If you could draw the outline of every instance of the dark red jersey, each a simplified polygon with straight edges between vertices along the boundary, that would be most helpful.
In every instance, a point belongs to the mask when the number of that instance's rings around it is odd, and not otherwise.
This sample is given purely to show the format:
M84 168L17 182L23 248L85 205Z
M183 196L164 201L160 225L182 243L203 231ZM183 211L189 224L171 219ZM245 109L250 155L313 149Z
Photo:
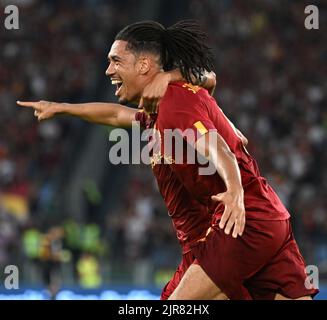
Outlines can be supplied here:
M157 154L152 154L152 168L158 184L159 190L165 202L169 215L172 219L173 226L175 230L178 239L182 248L183 253L189 252L192 245L205 236L208 229L211 225L212 215L209 213L206 205L199 202L185 187L181 182L171 166L163 161L161 157ZM136 120L140 122L143 127L148 129L153 126L155 120L149 118L142 112L138 112L136 115ZM160 164L155 164L155 162L159 162Z
M205 89L182 82L170 84L165 95L160 102L158 116L150 122L144 113L137 113L136 118L145 127L153 127L159 131L159 137L162 141L160 150L153 153L153 171L157 180L159 188L172 218L177 232L188 232L184 227L189 221L188 230L196 229L196 216L195 211L199 211L200 217L214 214L215 220L220 218L224 208L222 203L218 203L212 200L211 196L225 191L226 187L217 172L210 175L200 175L198 170L201 166L197 161L191 165L186 158L187 147L192 144L202 135L211 130L218 132L224 139L235 156L239 165L244 191L244 200L247 219L264 220L284 220L289 218L289 213L267 181L261 176L256 162L243 145L233 126L226 117L215 101ZM164 140L167 128L173 130L178 129L184 140L182 151L173 148L172 152L168 152ZM180 151L183 155L183 160L181 164L176 164L176 156ZM207 212L202 211L205 206Z

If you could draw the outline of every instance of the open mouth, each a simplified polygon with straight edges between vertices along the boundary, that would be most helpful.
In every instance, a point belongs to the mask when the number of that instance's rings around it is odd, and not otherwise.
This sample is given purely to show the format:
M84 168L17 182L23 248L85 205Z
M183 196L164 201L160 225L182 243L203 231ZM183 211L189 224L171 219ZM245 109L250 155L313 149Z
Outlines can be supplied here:
M119 93L123 83L122 81L117 79L112 79L114 80L111 80L112 85L116 85L117 88L115 94L116 96L120 94Z

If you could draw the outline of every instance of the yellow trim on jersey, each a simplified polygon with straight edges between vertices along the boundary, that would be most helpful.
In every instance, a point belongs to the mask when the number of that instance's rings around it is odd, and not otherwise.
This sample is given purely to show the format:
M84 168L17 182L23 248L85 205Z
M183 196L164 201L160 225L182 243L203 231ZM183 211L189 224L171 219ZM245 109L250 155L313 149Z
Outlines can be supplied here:
M191 84L192 83L186 83L181 87L186 88L190 91L192 91L195 95L201 88L199 86Z
M201 121L198 121L193 124L200 133L202 135L206 134L208 131L208 130L203 124Z

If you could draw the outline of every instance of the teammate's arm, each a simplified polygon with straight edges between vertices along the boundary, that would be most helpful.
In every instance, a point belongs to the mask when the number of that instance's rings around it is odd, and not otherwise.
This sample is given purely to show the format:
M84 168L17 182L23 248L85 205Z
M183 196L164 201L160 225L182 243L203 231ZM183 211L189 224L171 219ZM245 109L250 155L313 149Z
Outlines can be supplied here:
M179 69L175 69L170 71L158 73L151 82L144 88L143 92L142 97L139 104L139 108L145 110L145 112L149 114L157 112L157 108L160 100L164 95L167 89L169 83L179 81L185 81ZM216 76L213 71L209 72L206 71L202 76L201 79L197 79L193 76L192 76L194 83L208 90L211 95L213 94L216 84Z
M208 132L197 140L195 147L199 153L200 153L213 163L218 173L224 182L227 190L225 192L212 196L212 200L220 201L225 205L225 209L219 224L219 228L225 228L225 233L228 235L233 227L232 237L236 238L239 234L241 236L243 232L245 224L244 192L242 185L240 172L236 158L223 138L216 132Z
M135 114L138 110L126 107L119 104L109 103L85 103L79 104L59 103L46 101L32 102L25 102L17 101L17 104L24 107L29 107L35 109L34 114L38 119L39 121L51 118L58 114L64 114L78 117L84 120L94 123L105 125L110 125L120 127L130 127L135 119Z
M211 96L212 94L213 96L214 92L216 85L216 75L213 71L209 72L207 71L199 78L201 79L195 79L195 83L200 86L208 90Z

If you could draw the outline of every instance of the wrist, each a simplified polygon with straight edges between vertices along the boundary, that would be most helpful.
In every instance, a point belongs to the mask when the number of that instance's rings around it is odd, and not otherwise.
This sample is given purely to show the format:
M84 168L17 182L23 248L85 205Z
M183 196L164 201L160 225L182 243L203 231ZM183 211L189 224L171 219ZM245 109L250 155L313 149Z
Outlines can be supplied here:
M234 195L244 195L244 193L243 186L240 184L237 185L227 186L227 192Z
M179 70L177 69L176 69L169 71L165 72L165 73L167 76L168 83L174 82L177 81L182 81L183 79L183 78Z
M54 104L53 109L55 114L62 113L69 113L69 104L67 103L55 103L55 106Z

